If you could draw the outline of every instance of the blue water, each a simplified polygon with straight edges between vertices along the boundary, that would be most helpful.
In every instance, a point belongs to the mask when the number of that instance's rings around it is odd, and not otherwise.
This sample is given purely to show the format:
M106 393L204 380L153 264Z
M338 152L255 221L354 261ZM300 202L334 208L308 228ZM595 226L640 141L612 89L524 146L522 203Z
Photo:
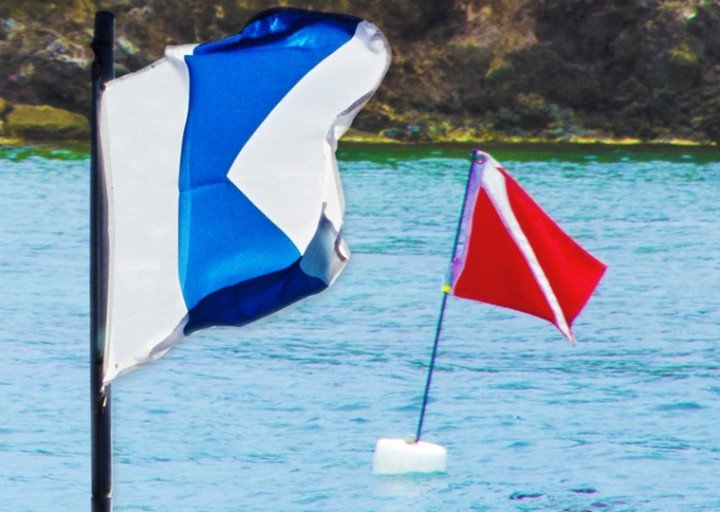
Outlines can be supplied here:
M574 326L579 343L573 349L548 322L477 303L450 298L425 427L425 439L445 445L450 455L447 475L379 478L371 473L372 450L378 437L404 437L415 429L443 280L467 170L466 149L364 148L343 148L340 161L347 202L347 237L354 255L346 271L330 290L243 329L213 329L193 335L158 362L121 378L114 384L115 511L684 511L720 510L720 209L720 154L703 152L497 150L494 154L562 226L610 266L605 278ZM72 153L5 149L0 156L0 511L78 512L89 508L88 274L88 160Z

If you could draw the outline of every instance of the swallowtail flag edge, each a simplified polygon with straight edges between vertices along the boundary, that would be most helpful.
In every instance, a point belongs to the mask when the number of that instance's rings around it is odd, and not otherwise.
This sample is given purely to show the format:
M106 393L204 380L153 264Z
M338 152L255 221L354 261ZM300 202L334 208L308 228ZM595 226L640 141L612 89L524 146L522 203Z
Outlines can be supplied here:
M335 157L336 143L380 84L390 64L390 48L383 34L373 24L350 16L280 8L256 17L238 34L213 43L168 47L164 58L139 71L107 83L100 97L98 119L102 175L106 186L108 258L107 301L103 380L106 385L120 374L163 355L174 343L193 331L214 325L244 325L331 285L343 268L350 254L341 235L345 204Z

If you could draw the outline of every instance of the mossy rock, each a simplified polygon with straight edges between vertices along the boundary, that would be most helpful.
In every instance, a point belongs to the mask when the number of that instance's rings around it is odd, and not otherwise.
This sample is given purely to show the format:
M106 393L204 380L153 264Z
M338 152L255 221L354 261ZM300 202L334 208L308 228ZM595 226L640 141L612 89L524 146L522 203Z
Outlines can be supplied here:
M84 116L65 110L45 105L31 105L17 104L7 116L6 125L6 131L11 135L25 139L36 140L86 140L90 135L89 122Z

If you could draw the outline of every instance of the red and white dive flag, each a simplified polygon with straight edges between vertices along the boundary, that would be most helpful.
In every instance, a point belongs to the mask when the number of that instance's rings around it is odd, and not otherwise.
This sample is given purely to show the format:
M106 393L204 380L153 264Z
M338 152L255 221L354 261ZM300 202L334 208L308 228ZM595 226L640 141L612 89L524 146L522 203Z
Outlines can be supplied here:
M452 266L452 283L450 292L455 296L472 299L528 313L550 321L574 344L575 339L571 329L572 323L591 296L606 269L606 265L594 257L568 236L490 155L476 150L473 154L473 160L462 217L460 233Z

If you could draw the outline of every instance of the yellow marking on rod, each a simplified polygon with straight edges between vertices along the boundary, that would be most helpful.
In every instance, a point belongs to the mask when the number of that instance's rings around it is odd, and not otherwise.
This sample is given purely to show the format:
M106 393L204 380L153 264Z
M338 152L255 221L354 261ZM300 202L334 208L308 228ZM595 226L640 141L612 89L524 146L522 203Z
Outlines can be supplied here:
M444 284L442 288L442 291L445 293L450 293L451 289L451 285L447 284Z

